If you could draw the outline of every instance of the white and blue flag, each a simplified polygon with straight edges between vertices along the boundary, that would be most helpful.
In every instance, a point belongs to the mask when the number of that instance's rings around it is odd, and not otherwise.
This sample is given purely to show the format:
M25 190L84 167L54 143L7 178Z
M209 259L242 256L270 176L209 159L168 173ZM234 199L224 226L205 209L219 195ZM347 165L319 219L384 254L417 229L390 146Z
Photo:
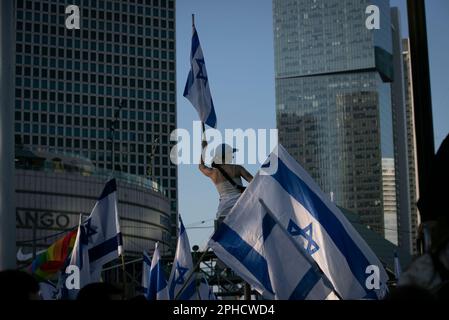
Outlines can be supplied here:
M190 249L190 245L184 225L180 216L179 215L180 225L179 234L177 243L177 247L169 280L169 295L170 299L185 300L196 300L196 287L195 276L191 276L194 267Z
M201 121L211 127L215 128L217 121L213 101L210 90L207 72L206 69L205 62L198 35L195 26L193 26L193 32L190 58L191 62L191 69L188 76L183 95L185 97L190 101L198 113Z
M142 284L143 289L144 287L144 294L147 300L169 300L167 282L163 268L158 247L158 243L156 243L154 252L151 260L146 252L144 252L143 261Z
M80 271L80 289L89 283L101 281L101 273L103 265L116 259L123 254L122 234L120 230L117 206L117 195L116 179L111 179L106 184L91 213L87 219L81 223L81 216L76 241L70 259L62 271L58 283L59 297L72 299L76 298L78 290L72 289L68 290L66 285L67 274L63 273L67 266L74 265L78 267Z
M234 207L232 211L214 234L209 242L209 246L213 249L218 258L260 293L266 299L275 300L323 300L331 297L332 289L320 271L306 254L303 249L298 247L292 239L278 223L273 215L257 195L258 189L262 187L260 183L260 176L256 176Z
M98 279L93 279L91 275L90 263L89 259L88 242L87 236L86 229L82 222L82 218L80 215L80 220L78 228L77 235L71 255L70 259L69 266L76 266L79 271L79 276L78 281L79 289L74 288L70 288L67 290L65 298L71 299L75 299L80 289L81 289L88 284L96 281ZM67 275L63 278L67 280ZM64 284L67 286L67 283Z
M115 179L111 179L106 184L103 191L93 209L90 215L83 224L86 233L90 264L91 273L94 281L99 281L101 272L103 265L116 259L123 254L123 247L122 236L120 229L117 205L117 188Z
M320 189L303 168L279 145L272 153L222 224L209 243L219 258L225 262L265 296L283 299L290 298L309 298L309 294L315 290L315 286L324 281L321 287L321 298L327 293L322 286L331 287L340 299L380 299L385 294L388 277L380 261L341 212ZM367 285L369 266L375 266L380 272L373 277L378 276L378 286ZM293 249L300 248L313 260L309 267ZM294 291L285 289L292 283L298 283ZM318 266L324 277L319 277L313 266ZM283 277L278 282L273 277ZM292 257L299 262L291 263ZM297 279L288 280L289 276Z

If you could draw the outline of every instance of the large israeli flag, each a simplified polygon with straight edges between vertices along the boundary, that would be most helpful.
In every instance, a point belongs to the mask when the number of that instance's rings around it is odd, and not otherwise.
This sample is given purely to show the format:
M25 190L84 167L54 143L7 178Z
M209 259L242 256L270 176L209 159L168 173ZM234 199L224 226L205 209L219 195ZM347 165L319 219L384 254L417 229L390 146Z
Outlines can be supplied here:
M253 287L266 299L289 300L323 300L331 297L332 290L331 286L304 250L298 246L278 223L273 215L258 197L254 186L261 187L259 184L260 176L256 176L229 215L212 237L209 244L217 256L221 260Z
M190 275L193 271L193 262L190 249L190 245L184 225L180 216L179 215L180 225L177 247L173 264L169 280L169 295L170 299L187 300L196 300L196 286L195 277Z
M215 128L217 121L213 101L210 90L208 78L204 58L199 39L195 26L193 26L193 32L190 58L191 62L191 69L188 76L183 95L185 97L190 101L198 113L201 121L211 127Z
M342 213L328 198L307 173L286 151L282 146L278 146L273 152L228 216L223 225L213 237L211 244L219 256L223 260L223 255L235 260L247 261L247 276L258 280L265 279L265 288L269 288L267 278L257 270L267 270L266 262L257 255L250 252L256 252L267 260L262 248L267 240L257 241L261 234L261 230L255 230L248 221L255 212L259 212L259 220L264 217L259 210L245 204L251 199L254 206L261 201L279 228L284 231L290 241L294 241L295 246L303 248L319 267L333 287L338 296L344 299L381 299L386 292L387 275L380 261ZM290 250L285 250L285 240L278 240L279 263L287 263L290 258ZM242 249L233 251L241 241L233 242L229 239L245 239L247 243L246 252L242 253ZM225 234L234 234L234 238L224 237ZM258 225L270 225L259 222Z
M144 293L147 300L169 300L167 282L161 261L158 247L158 243L156 243L154 252L151 260L146 252L144 252L143 261L142 284L143 289L144 287Z
M116 259L123 254L123 250L122 235L120 231L117 204L117 188L115 179L111 179L106 184L103 191L95 205L90 215L83 224L86 232L87 242L89 253L90 266L92 277L95 281L99 281L101 272L103 265Z

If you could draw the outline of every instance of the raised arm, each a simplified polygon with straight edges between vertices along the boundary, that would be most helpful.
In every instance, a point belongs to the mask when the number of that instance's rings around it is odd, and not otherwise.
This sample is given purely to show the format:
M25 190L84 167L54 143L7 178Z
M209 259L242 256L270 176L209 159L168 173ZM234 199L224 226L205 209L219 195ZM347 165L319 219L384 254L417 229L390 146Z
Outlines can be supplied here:
M211 177L213 173L213 169L212 169L205 165L203 154L207 145L207 141L203 140L202 143L202 148L200 158L199 170L206 176L209 177Z

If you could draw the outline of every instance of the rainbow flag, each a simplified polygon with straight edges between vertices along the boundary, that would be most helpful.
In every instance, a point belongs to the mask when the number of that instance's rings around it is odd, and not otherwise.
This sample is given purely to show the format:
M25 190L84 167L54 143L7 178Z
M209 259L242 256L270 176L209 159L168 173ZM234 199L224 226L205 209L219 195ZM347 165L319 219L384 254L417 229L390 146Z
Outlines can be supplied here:
M45 280L50 280L56 277L57 273L63 266L71 252L73 248L76 238L77 230L73 230L68 233L62 238L59 239L54 243L44 252L36 256L36 257L27 269L32 274L40 281Z

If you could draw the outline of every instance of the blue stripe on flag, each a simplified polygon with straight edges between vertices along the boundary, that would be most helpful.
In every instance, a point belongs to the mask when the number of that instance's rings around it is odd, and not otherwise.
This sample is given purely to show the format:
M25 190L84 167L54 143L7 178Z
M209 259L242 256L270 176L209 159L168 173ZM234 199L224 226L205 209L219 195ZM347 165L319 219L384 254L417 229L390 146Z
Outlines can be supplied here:
M191 70L188 75L188 78L185 87L183 95L184 97L188 96L190 89L193 85L194 83L194 78L193 71Z
M118 251L119 240L121 235L120 233L113 237L111 238L90 249L89 250L89 257L90 263L91 263L114 251Z
M310 268L303 277L302 277L297 286L289 298L289 300L305 300L311 291L321 278L313 268Z
M195 27L193 30L192 40L191 53L191 58L192 60L195 55L196 51L197 51L200 44L198 33L197 32Z
M167 285L163 269L160 260L155 266L154 268L150 270L150 283L149 281L150 286L147 295L149 300L157 300L157 293L164 289Z
M102 192L102 193L98 199L98 201L99 201L105 198L110 194L116 191L117 190L116 181L115 179L110 179L106 184Z
M211 99L211 109L208 117L205 122L207 124L211 127L215 128L217 120L215 111L214 106L214 104L212 98Z
M344 256L354 276L358 281L362 287L366 290L365 285L366 276L365 271L367 266L371 264L357 245L349 235L340 221L336 216L319 197L315 192L310 189L308 185L284 164L282 160L278 157L278 170L272 177L294 198L305 207L308 212L319 222L329 235L337 247ZM374 291L366 291L372 294L377 298Z
M225 250L236 258L270 293L274 294L272 288L268 270L267 260L255 250L237 233L224 223L223 222L212 237L212 240L221 245Z

